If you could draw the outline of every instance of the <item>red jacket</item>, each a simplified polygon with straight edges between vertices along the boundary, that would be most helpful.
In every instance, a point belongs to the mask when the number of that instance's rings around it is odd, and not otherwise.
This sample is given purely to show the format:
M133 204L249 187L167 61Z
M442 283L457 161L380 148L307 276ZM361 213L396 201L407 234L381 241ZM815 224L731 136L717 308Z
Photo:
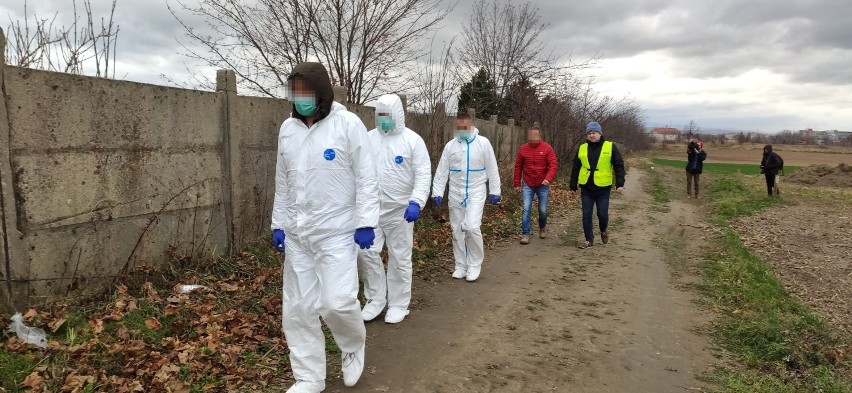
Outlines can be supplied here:
M552 183L554 182L558 167L557 159L554 151L548 143L541 141L534 147L527 142L519 148L515 163L514 176L514 187L520 187L522 180L530 187L539 187L545 179Z

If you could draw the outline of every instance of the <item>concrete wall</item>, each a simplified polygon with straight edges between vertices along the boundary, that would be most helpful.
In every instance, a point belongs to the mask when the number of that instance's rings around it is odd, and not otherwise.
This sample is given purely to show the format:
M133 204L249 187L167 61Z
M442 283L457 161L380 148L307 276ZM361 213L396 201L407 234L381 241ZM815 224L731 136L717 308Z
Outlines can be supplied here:
M73 296L99 290L141 265L160 264L173 254L209 257L239 249L243 243L268 234L273 195L277 132L283 120L290 115L291 105L286 100L237 96L235 73L221 70L217 75L217 92L205 92L5 66L0 60L0 212L0 314L59 296ZM446 141L452 138L454 118L409 114L409 127L422 134L436 161ZM477 120L477 126L492 142L502 164L510 163L524 132L492 121ZM346 104L370 129L374 127L374 108ZM336 95L345 97L345 91L336 87Z
M30 303L38 302L41 296L66 294L96 286L139 265L163 260L170 245L180 252L203 254L226 251L228 245L223 198L223 96L217 94L32 70L5 66L4 71L5 124L8 128L9 173L3 172L4 179L12 176L12 201L4 200L5 228L17 230L19 236L6 236L7 241L15 241L23 253L6 258L8 289L15 299ZM13 206L17 214L14 222L5 216Z

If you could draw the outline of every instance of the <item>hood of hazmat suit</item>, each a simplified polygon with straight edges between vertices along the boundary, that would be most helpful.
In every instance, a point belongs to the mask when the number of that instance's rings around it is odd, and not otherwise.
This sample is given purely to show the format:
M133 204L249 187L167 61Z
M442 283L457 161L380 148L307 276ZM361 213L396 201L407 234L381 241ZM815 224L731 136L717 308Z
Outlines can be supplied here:
M380 126L369 132L369 138L375 158L377 178L382 180L378 184L380 198L381 210L380 226L402 221L404 212L410 201L416 202L423 208L428 197L431 180L431 163L425 143L419 135L405 126L405 115L401 100L396 94L380 96L376 105L376 113L389 113L395 124L395 128L389 132L383 132Z
M302 78L316 90L318 104L317 121L309 128L304 121L304 117L293 110L292 117L285 120L279 131L276 173L276 187L271 225L272 229L283 229L287 236L294 235L311 237L353 233L357 228L368 227L377 228L379 212L378 190L374 160L366 129L360 119L340 104L333 101L333 90L323 67L317 63L303 63L295 67L289 79Z
M479 130L473 127L466 142L455 138L445 145L433 182L432 196L443 196L446 185L449 179L449 192L447 198L448 207L456 204L464 206L471 202L484 203L488 194L500 195L501 186L497 162L493 149L489 140L483 136L479 135Z
M334 92L327 71L321 63L305 62L296 65L291 72L287 79L291 84L294 79L300 79L304 81L315 90L317 101L317 105L316 120L319 121L325 118L331 113L334 100ZM306 118L297 112L293 103L292 116L304 122Z

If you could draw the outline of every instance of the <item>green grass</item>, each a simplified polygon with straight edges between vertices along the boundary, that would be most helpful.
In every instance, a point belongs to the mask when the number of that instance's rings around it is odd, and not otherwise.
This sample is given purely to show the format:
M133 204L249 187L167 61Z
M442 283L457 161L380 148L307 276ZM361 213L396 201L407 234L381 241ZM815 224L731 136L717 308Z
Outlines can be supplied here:
M667 212L670 210L667 205L671 200L669 189L669 184L670 182L667 175L658 170L648 168L649 179L644 184L645 189L653 198L652 210L659 212Z
M736 178L727 177L714 180L709 186L713 221L722 228L722 234L708 254L704 271L704 282L700 287L710 307L719 313L714 325L714 336L746 369L724 368L711 378L723 392L852 392L852 381L846 380L840 375L852 369L852 364L828 355L834 350L843 350L850 339L838 336L808 307L790 296L765 262L746 247L730 225L730 219L752 214L779 203L779 199L772 199L746 187Z
M751 175L760 175L760 169L759 164L741 164L719 163L709 163L705 162L703 168L703 173L707 174L726 175L738 174ZM652 158L653 165L671 167L685 170L686 164L686 160L677 160L658 158ZM795 166L785 166L784 172L788 174L800 168Z
M751 215L765 209L779 204L782 200L775 198L771 198L762 193L757 193L755 189L746 186L739 180L733 177L726 177L714 180L710 183L709 190L712 200L712 204L716 218L723 220L723 222L739 217Z
M24 355L9 353L0 349L0 386L1 390L8 392L22 392L26 389L21 388L20 385L24 380L28 374L30 374L35 367L35 362Z
M107 330L117 330L119 326L123 326L128 329L131 333L136 335L148 344L157 345L165 338L173 334L170 327L175 318L171 316L162 316L157 308L147 303L141 302L138 309L127 313L120 321L112 322L107 325ZM161 325L160 329L152 329L145 325L145 321L151 318L157 318Z

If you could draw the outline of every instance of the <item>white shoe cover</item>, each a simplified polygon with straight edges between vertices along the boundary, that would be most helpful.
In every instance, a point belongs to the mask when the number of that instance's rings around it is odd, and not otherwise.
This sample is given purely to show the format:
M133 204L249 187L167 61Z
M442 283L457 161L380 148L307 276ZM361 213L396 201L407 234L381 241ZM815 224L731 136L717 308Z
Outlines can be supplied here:
M453 272L452 277L456 279L461 279L466 277L467 273L467 270L457 269Z
M363 321L370 321L374 319L384 310L385 306L385 302L375 301L368 301L368 303L364 305L363 309L361 310Z
M385 316L385 322L391 324L399 323L409 314L409 310L395 307L390 307Z
M354 353L342 353L342 369L344 384L345 386L350 387L355 385L359 379L362 373L364 368L365 346L363 346Z
M325 382L323 381L316 382L300 381L296 381L285 393L319 393L325 390Z
M470 267L467 272L466 277L467 282L472 282L477 280L480 274L481 270L481 266L476 266L478 267Z

